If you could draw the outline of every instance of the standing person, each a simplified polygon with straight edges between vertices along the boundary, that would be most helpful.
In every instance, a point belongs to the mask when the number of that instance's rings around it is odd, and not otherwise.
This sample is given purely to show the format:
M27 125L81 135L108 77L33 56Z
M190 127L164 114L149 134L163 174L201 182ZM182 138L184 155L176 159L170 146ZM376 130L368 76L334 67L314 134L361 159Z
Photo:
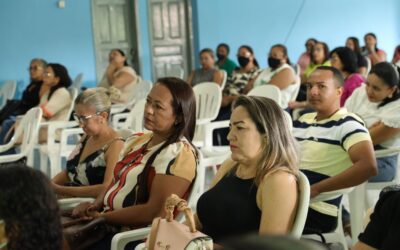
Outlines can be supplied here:
M103 87L108 89L112 87L117 89L119 93L119 97L115 97L110 100L114 103L119 103L128 104L132 99L135 93L135 89L139 78L133 68L128 65L127 60L125 54L122 50L118 49L112 49L109 55L109 63L102 79L98 85L99 87Z
M219 85L221 85L223 80L223 72L215 68L214 52L211 49L207 48L200 51L200 62L202 67L191 72L191 73L188 78L188 82L192 87L200 83L205 82L214 82L218 84Z
M286 108L293 94L296 90L298 86L300 79L297 78L293 69L290 64L290 60L288 56L287 49L283 44L277 44L272 46L269 52L268 57L268 63L269 67L263 70L255 77L249 81L245 88L244 93L248 93L252 88L267 84L271 84L277 86L281 91L281 103L278 104L283 108Z
M363 119L367 126L374 145L376 149L383 149L396 147L400 146L400 92L399 71L391 64L387 62L382 62L373 66L367 78L366 84L355 90L353 94L346 102L345 106L349 111L357 114ZM375 182L390 181L394 179L397 170L398 154L394 153L393 155L377 158L378 170L378 175L369 180Z
M55 176L52 180L53 188L58 195L65 196L88 197L97 197L103 189L109 186L112 180L112 174L123 146L123 139L109 124L109 119L111 108L111 101L106 89L102 88L94 88L86 90L78 95L75 101L74 114L75 119L84 130L84 135L74 150L68 158L66 165L66 169Z
M333 67L321 66L316 69L307 80L307 97L311 106L316 112L305 114L293 123L293 134L300 144L300 169L309 179L311 186L310 192L312 199L321 193L338 190L359 185L377 173L376 164L371 140L368 130L364 125L361 119L344 108L340 108L340 97L344 80L340 71ZM311 233L315 233L316 229L321 233L330 232L336 227L338 211L341 197L318 202L311 202L306 221L305 232L309 233L309 229L314 229Z
M224 70L227 72L227 76L230 77L231 77L233 72L237 66L237 64L228 57L229 55L230 49L229 45L225 43L222 43L217 46L217 59L216 65L219 69Z
M191 143L194 133L196 121L196 105L194 91L185 81L173 77L159 78L147 97L144 113L144 127L151 132L135 134L126 141L122 159L115 165L112 183L106 187L93 203L81 203L73 212L78 216L94 218L99 217L105 218L107 223L120 227L144 227L149 225L156 216L165 216L164 202L171 194L175 194L182 198L187 198L196 174L197 164L197 157L196 150ZM109 250L113 234L109 234L100 241L94 244L90 249L105 249Z
M367 72L367 68L368 64L366 58L362 54L361 47L360 49L359 39L355 37L348 37L346 41L346 46L356 53L357 58L357 62L358 70L357 72L361 74L362 76L366 76Z
M298 204L298 186L297 182L298 170L298 152L296 142L292 136L283 110L272 100L264 97L240 96L235 102L230 120L231 124L228 138L232 155L230 159L226 160L219 169L212 183L211 188L200 197L197 204L197 216L195 216L196 227L203 232L211 237L218 243L225 238L237 236L255 232L261 234L286 235L291 231L294 221Z
M0 239L6 238L6 250L57 250L62 249L63 238L59 207L49 181L45 175L39 171L21 164L11 163L9 165L0 167L0 218L4 221L5 227L4 235L0 235Z
M333 50L330 54L330 59L332 67L334 67L340 71L344 77L343 92L341 96L340 102L340 106L343 107L346 101L351 95L355 89L361 86L366 80L357 72L357 59L356 55L350 48L344 47L338 47Z
M317 40L314 38L310 38L308 39L307 40L305 44L306 50L306 51L301 54L299 58L297 63L300 67L300 75L304 73L305 70L311 62L311 58L312 50L313 46L317 43Z
M375 34L373 33L368 33L364 36L364 40L365 44L363 53L368 57L371 61L372 66L380 62L382 62L386 61L387 57L387 56L386 52L378 48L377 43L377 38Z

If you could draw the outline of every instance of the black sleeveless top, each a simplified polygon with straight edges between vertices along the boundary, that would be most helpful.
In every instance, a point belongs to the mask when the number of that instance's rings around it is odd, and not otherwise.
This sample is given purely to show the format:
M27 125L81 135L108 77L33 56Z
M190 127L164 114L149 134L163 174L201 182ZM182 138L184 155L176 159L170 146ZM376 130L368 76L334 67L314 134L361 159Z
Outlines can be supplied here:
M202 232L210 236L216 242L227 237L252 233L258 233L261 219L261 211L257 205L256 196L258 187L254 183L254 178L250 179L241 179L235 175L236 167L229 171L215 186L203 194L199 199L197 205L197 215L203 227Z

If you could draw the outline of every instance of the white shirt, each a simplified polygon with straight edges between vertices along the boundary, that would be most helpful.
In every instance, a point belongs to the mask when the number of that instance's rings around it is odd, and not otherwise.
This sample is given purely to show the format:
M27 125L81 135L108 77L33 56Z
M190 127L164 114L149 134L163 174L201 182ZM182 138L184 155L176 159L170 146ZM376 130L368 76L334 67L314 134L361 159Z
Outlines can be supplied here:
M349 111L354 113L358 115L363 119L365 123L368 128L372 126L375 123L380 121L384 124L389 127L396 128L400 128L400 99L391 102L383 106L378 108L379 103L370 102L367 96L366 91L366 87L367 86L363 85L358 88L354 90L353 94L346 100L345 106ZM387 140L379 145L385 148L389 148L397 146L400 146L400 134L398 134L392 138Z

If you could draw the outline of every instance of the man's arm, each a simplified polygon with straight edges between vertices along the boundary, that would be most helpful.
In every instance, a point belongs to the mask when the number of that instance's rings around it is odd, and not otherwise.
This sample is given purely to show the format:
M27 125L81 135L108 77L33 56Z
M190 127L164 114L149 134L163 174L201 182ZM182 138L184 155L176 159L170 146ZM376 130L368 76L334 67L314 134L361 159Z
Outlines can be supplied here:
M369 141L362 141L357 143L349 148L348 153L353 164L350 168L335 176L326 179L312 185L311 188L311 198L312 198L323 192L332 191L355 186L360 184L367 180L372 176L377 175L377 165L372 143Z

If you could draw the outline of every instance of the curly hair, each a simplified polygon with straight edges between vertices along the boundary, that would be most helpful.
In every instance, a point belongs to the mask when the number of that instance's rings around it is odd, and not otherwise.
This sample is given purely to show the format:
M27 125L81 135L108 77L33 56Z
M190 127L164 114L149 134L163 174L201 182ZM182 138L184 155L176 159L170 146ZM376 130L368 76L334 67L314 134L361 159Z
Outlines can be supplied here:
M7 249L12 250L22 249L27 250L35 249L50 250L58 250L62 248L63 237L58 204L48 179L45 175L38 171L28 167L24 164L18 164L15 163L0 167L0 218L4 220L5 226L6 236L8 240Z

